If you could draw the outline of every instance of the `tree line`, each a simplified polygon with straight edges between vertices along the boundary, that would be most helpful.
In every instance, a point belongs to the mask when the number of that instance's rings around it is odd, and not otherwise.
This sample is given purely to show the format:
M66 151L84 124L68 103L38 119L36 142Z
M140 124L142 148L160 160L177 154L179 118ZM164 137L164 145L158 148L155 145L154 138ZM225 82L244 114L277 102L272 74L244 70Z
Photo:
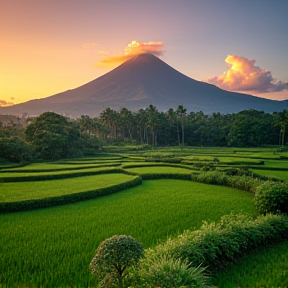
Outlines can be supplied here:
M134 145L138 144L156 146L182 146L186 145L193 146L220 146L251 147L267 145L280 145L284 146L287 142L288 109L281 112L267 113L255 110L245 110L238 113L228 114L213 113L207 116L201 111L188 113L184 105L179 105L177 109L170 108L167 112L159 112L153 104L147 108L133 112L125 108L117 111L107 107L98 117L92 118L86 115L73 120L52 112L46 112L33 119L29 119L31 123L18 127L0 125L0 157L12 161L28 161L32 159L55 159L93 155L98 148L105 145Z
M129 143L130 144L142 144L166 146L182 145L197 146L228 146L245 147L267 145L285 145L287 140L286 137L286 132L288 124L288 109L270 114L255 110L245 110L241 112L233 114L227 114L213 113L210 115L205 115L202 111L187 113L187 109L180 105L175 110L171 108L165 112L159 112L155 106L151 105L147 108L133 112L123 107L119 112L107 107L97 118L91 118L88 116L83 116L75 121L79 124L80 133L86 133L90 135L94 135L104 143L113 144Z

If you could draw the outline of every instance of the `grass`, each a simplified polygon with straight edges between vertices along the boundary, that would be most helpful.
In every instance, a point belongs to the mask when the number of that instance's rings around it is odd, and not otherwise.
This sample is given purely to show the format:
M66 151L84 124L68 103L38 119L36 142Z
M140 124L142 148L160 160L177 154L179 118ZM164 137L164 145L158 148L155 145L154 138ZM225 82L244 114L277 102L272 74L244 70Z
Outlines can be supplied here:
M193 156L189 156L185 157L185 160L208 161L213 161L216 156L219 159L219 164L232 164L236 162L237 163L242 163L254 165L258 165L262 162L260 160L256 159L252 159L240 157L230 156L224 157L215 155L215 156L211 156L205 155L207 156L199 155L195 155Z
M251 171L259 175L268 177L275 178L286 181L288 181L288 171L280 171L266 170L262 170L252 169Z
M2 183L0 193L0 202L7 202L20 201L32 199L38 199L42 198L62 195L82 192L111 186L117 184L126 182L134 177L133 176L117 173L112 174L104 174L89 176L85 176L66 179L64 181L61 179L57 180L41 181L33 181L25 182L25 186L22 182L10 183Z
M100 242L109 237L116 234L124 234L133 236L143 244L145 248L154 246L158 243L166 240L168 236L175 236L187 229L198 229L204 220L218 221L222 215L227 214L232 210L236 213L241 211L255 215L252 197L250 193L230 188L178 180L156 180L152 181L144 181L142 185L109 196L59 207L48 208L39 210L1 215L0 222L0 244L1 248L0 269L2 273L1 283L9 283L8 287L13 287L13 282L17 288L20 283L40 285L47 287L71 286L76 287L86 287L91 279L89 275L88 266Z
M143 167L131 168L125 169L126 171L135 173L140 175L157 173L158 174L191 174L192 172L192 170L188 169L175 167L163 166L152 166L150 167Z
M74 175L79 175L77 174L82 173L91 172L91 173L109 169L112 169L118 166L117 164L104 164L102 165L92 166L92 167L81 169L64 170L60 171L53 171L33 172L5 172L7 171L3 172L0 171L0 180L3 179L8 179L12 181L16 181L16 178L24 177L22 181L24 181L26 177L28 181L31 177L41 178L43 176L63 175L67 175L67 179L68 178Z
M109 161L111 162L100 162L96 164L87 164L83 165L81 162L75 165L59 163L32 163L22 167L13 168L9 169L4 169L0 171L1 174L6 172L6 173L10 172L11 173L24 172L31 173L35 172L36 173L49 172L65 170L72 170L81 169L92 168L107 165L112 165L116 163L114 162Z
M278 168L283 168L288 169L288 161L286 160L279 160L281 161L277 160L279 161L273 160L265 160L265 166L273 168L273 167Z
M215 285L219 288L242 288L246 287L261 288L284 288L288 287L288 242L284 242L272 247L258 251L247 257L239 263L232 266L222 273L217 274L215 281Z
M182 180L154 180L144 181L142 185L109 196L59 207L53 207L34 211L3 214L0 218L0 245L1 249L0 266L1 275L0 283L6 283L8 287L19 287L19 283L23 283L27 287L41 286L48 287L87 287L91 280L88 269L88 265L97 247L101 241L115 234L124 234L131 235L144 244L146 249L166 240L168 236L176 236L187 229L191 230L200 228L203 220L218 221L222 215L229 214L231 210L256 215L251 194L234 189L220 186L214 186ZM185 165L144 162L146 157L160 159L174 157L190 160L197 157L199 161L204 159L212 162L215 156L220 160L219 166L242 162L258 174L288 181L288 160L280 160L280 156L288 156L288 152L278 153L275 148L239 148L181 147L159 148L147 151L126 147L120 149L123 154L107 154L99 156L44 163L33 163L19 168L0 163L0 201L14 201L73 193L112 185L124 182L133 177L125 174L113 174L75 177L76 173L97 172L108 166L121 167L125 170L143 175L150 174L190 174L200 169L192 165ZM280 245L275 246L276 256L264 251L247 258L248 263L234 266L225 274L217 275L217 287L267 287L262 282L253 282L259 276L253 276L250 286L249 271L261 276L272 287L282 287L276 276L288 267L279 265L282 255L287 258L287 241L286 250ZM20 177L39 177L61 175L65 179L11 183L5 183L4 179L8 177L13 181ZM233 286L233 279L237 279L237 270L246 282L238 282L240 286ZM272 263L265 268L263 264L268 263L267 259L272 259ZM117 147L112 147L112 152L117 153ZM262 159L266 165L257 165ZM261 267L258 271L257 266Z

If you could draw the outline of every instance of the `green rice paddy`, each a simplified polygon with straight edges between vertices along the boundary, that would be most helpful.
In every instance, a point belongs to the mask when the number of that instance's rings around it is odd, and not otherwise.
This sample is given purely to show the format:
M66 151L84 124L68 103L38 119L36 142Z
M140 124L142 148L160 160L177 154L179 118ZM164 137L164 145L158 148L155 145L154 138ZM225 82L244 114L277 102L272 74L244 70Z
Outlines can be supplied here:
M243 260L240 263L229 268L224 272L218 274L215 281L218 288L242 288L246 287L261 288L284 288L288 287L288 242L283 242L273 247L269 247L256 252Z
M141 167L124 169L130 172L135 173L140 175L147 174L151 174L155 173L160 174L191 174L192 172L193 171L184 168L161 166L154 166L150 167Z
M275 178L281 180L288 181L288 171L282 171L268 170L264 170L252 169L252 171L258 175L264 176L270 178Z
M65 180L61 179L45 181L30 181L23 183L24 182L8 183L2 183L0 193L0 202L6 202L21 201L25 200L36 199L47 197L58 196L68 194L76 193L93 190L106 187L112 186L116 184L124 183L134 178L133 176L117 173L111 174L97 175L89 176L85 176L66 179Z
M0 247L1 251L0 264L0 287L38 287L93 287L93 280L89 273L88 266L100 242L114 234L125 234L133 236L147 248L163 242L169 237L174 237L186 230L198 229L204 221L218 221L220 217L233 211L237 213L241 212L256 216L252 194L232 188L204 184L182 180L163 179L142 181L142 185L99 198L66 205L25 212L0 214ZM184 147L159 148L152 151L130 150L125 147L117 154L117 148L111 147L113 154L87 158L69 159L46 163L33 163L19 168L5 163L0 171L0 202L10 202L64 195L107 187L129 181L135 176L120 173L107 173L115 168L143 176L148 174L167 175L187 175L200 172L196 162L189 165L161 163L161 159L165 160L176 158L190 161L196 158L208 164L213 162L218 170L229 167L236 167L246 168L257 174L288 181L288 162L279 156L288 156L287 152L280 153L268 148L196 148ZM220 288L232 287L287 287L287 283L281 279L286 277L287 268L281 259L288 257L288 244L285 242L266 251L257 252L225 273L217 275L215 285ZM250 273L254 278L260 280L250 284ZM100 171L108 174L85 175L85 173L96 173ZM244 281L233 281L240 275ZM213 161L216 156L220 161L217 165ZM261 276L271 286L265 286ZM29 181L33 178L38 177L37 181ZM52 179L59 175L62 179ZM45 181L40 177L47 177Z
M144 181L143 185L126 190L116 194L96 199L63 206L32 211L1 215L0 224L1 228L0 237L1 254L0 265L3 283L32 283L49 287L55 287L73 285L80 287L86 287L90 280L88 265L99 243L105 239L115 234L124 234L131 235L143 244L145 248L152 247L158 243L166 240L168 236L175 236L187 229L198 229L204 220L218 221L223 214L229 214L232 210L236 213L241 211L254 215L255 213L251 194L235 189L179 180L155 180L153 181Z

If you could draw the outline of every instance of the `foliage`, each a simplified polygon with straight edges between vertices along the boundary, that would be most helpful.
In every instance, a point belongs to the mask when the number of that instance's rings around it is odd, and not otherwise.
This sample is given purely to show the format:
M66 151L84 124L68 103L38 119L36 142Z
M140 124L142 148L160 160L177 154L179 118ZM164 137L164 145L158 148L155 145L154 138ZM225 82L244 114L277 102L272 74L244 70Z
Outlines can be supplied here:
M86 134L81 135L77 126L77 122L75 123L71 122L66 118L53 112L45 112L36 118L36 120L26 128L25 133L26 140L32 145L37 153L39 158L46 159L58 159L67 157L89 155L93 154L94 149L99 149L99 142L96 137Z
M0 243L1 251L0 264L1 278L0 282L3 286L12 287L11 283L15 283L15 287L19 287L23 284L39 287L51 288L62 287L93 287L94 281L89 272L88 265L93 257L95 249L103 240L116 234L122 234L131 235L140 242L145 248L152 247L167 240L167 235L175 237L187 229L199 229L203 220L219 221L221 216L233 210L237 213L241 211L254 215L255 211L253 199L249 193L225 187L205 185L197 182L174 180L157 180L153 181L143 181L142 185L127 189L115 194L72 204L30 211L4 214L0 215Z
M203 183L221 185L231 187L251 192L255 192L258 186L260 186L263 182L263 181L256 178L250 177L252 176L239 175L231 176L229 173L232 173L231 169L228 173L229 174L228 175L224 172L216 170L217 171L209 171L198 174L192 174L192 180L201 182Z
M170 288L179 287L200 288L209 287L206 285L208 278L204 274L205 268L199 267L193 267L192 264L188 264L184 261L180 259L174 259L166 255L162 255L158 257L149 257L140 261L140 267L134 273L133 277L130 277L134 280L132 285L136 288L138 287L148 288L165 287Z
M153 257L159 257L167 254L176 259L185 259L197 266L201 264L206 267L210 271L215 271L240 258L250 253L256 249L288 239L288 218L284 216L271 215L261 216L254 220L247 216L242 214L236 215L234 213L222 217L219 223L213 222L209 224L205 221L200 230L194 231L186 231L175 239L168 239L167 242L156 247Z
M137 265L141 257L143 257L143 246L132 237L124 235L114 235L101 243L96 251L96 253L90 264L91 273L97 276L101 281L101 287L111 287L113 282L117 284L119 288L123 287L123 279L125 275L124 272L127 272L127 268L134 267Z
M29 145L19 138L15 137L10 137L12 138L0 138L0 157L13 162L26 162L31 160L33 156L33 152L31 147Z
M269 213L288 213L288 183L281 183L277 182L277 183L270 182L268 181L259 186L256 191L255 198L255 203L260 213L264 214Z

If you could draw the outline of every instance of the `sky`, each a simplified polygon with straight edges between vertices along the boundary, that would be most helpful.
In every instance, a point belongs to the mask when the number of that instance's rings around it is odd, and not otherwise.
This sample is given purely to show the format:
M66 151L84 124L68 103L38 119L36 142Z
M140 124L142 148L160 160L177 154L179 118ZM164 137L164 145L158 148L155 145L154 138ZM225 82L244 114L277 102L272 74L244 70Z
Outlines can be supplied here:
M288 19L288 0L243 0L239 1L227 0L81 0L0 0L0 107L49 96L78 87L103 75L138 53L148 52L152 53L180 72L196 80L208 82L227 90L250 94L261 97L280 100L288 99Z

